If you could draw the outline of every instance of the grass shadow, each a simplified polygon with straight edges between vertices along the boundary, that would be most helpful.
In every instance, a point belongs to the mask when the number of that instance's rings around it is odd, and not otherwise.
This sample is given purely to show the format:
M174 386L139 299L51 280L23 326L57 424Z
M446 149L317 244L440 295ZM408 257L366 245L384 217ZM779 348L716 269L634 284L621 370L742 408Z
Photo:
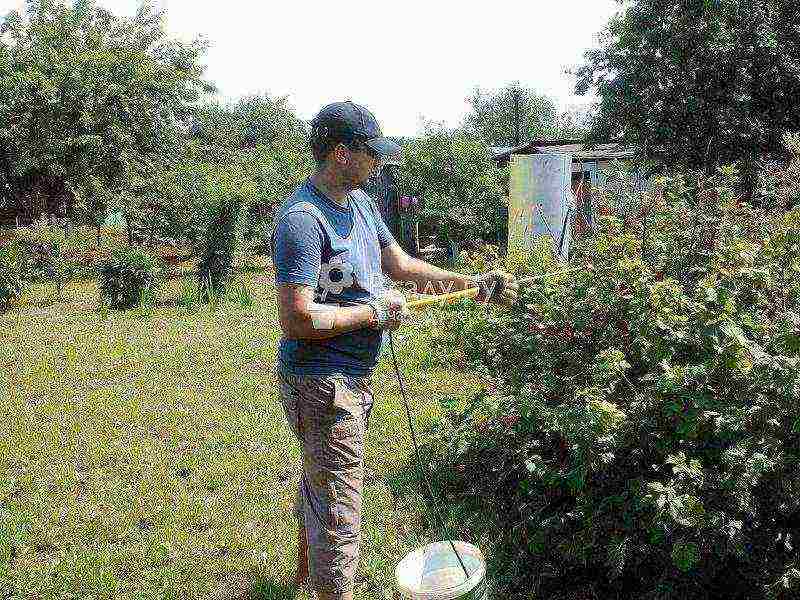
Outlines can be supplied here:
M251 600L293 600L299 596L302 590L292 583L271 577L261 576L256 579L253 585Z
M258 574L252 572L231 574L218 584L216 589L204 599L206 600L294 600L301 596L301 589L291 582L269 575Z
M36 308L48 308L52 307L57 304L64 303L66 302L62 297L61 299L54 295L52 296L47 296L39 298L34 300L30 300L25 303L25 306Z

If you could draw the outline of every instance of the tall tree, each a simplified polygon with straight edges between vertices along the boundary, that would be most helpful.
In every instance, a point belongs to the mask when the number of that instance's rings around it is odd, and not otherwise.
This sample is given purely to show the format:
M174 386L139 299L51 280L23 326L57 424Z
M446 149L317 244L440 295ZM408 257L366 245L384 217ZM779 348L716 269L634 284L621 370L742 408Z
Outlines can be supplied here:
M143 184L165 162L173 160L182 138L182 123L201 94L213 88L202 80L203 67L198 63L206 48L202 39L187 45L166 37L159 16L147 2L142 5L134 18L118 18L88 0L29 0L25 13L10 12L0 26L0 201L34 213L60 206L68 212L85 214L90 222L98 220L113 197Z
M589 104L584 106L578 105L571 105L559 114L557 128L557 137L567 139L585 139L591 131L592 123L598 108L595 104Z
M202 145L205 159L223 166L237 166L250 175L255 191L254 197L248 206L251 219L249 234L255 226L267 224L271 219L274 207L289 195L313 169L313 161L310 151L306 126L295 114L285 97L273 97L266 93L245 97L229 105L209 104L197 111L192 129L195 137Z
M800 27L796 19L796 0L633 0L609 22L601 35L600 47L585 53L585 64L578 69L576 90L579 95L595 89L601 98L598 118L591 134L594 139L613 137L641 146L647 156L670 164L713 171L722 163L741 160L752 191L752 167L758 154L780 150L783 132L800 129Z
M552 100L530 89L523 87L516 81L499 90L487 91L477 87L467 100L471 108L464 120L463 127L483 140L490 146L516 146L532 139L557 136L559 129L558 125L559 117L558 109Z

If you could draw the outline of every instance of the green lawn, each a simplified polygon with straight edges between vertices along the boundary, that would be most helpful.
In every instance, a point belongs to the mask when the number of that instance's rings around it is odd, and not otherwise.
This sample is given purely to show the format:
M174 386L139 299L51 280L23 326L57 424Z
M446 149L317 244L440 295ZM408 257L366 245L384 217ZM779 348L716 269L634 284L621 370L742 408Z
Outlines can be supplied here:
M283 418L271 372L279 336L273 290L268 275L247 275L256 302L248 308L229 301L213 312L204 306L192 313L175 305L180 281L171 281L151 315L136 312L99 314L96 284L76 281L67 288L64 301L53 301L50 287L33 287L22 306L0 317L0 598L308 598L285 585L294 568L297 527L290 513L298 476L298 446ZM403 554L428 538L422 532L423 511L419 498L396 487L412 453L398 388L387 361L387 352L376 376L376 399L367 446L366 510L357 598L385 598L392 585L394 566ZM422 427L438 414L440 398L471 393L480 384L474 378L430 367L424 321L408 325L399 347L417 422Z

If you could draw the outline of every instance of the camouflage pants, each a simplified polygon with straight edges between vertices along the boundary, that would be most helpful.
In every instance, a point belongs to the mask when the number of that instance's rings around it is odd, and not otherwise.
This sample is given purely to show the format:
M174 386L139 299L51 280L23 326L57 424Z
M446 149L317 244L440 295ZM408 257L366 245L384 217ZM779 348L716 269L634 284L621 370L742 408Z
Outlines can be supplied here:
M373 403L371 379L336 375L317 377L299 377L282 373L278 370L282 401L286 417L302 448L302 472L295 511L301 524L305 526L308 544L309 573L312 586L317 591L333 594L339 594L352 590L359 557L364 466L364 439Z

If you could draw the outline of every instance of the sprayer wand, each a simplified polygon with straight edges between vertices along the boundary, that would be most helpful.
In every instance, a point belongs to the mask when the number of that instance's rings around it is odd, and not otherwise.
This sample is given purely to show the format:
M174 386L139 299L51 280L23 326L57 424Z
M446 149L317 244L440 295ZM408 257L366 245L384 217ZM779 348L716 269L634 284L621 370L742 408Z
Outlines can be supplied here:
M405 306L410 310L421 310L430 307L449 303L466 298L475 298L479 293L479 288L475 287L464 290L446 294L436 295L408 302ZM516 281L521 286L527 285L539 280L585 270L584 268L579 267L523 278Z

